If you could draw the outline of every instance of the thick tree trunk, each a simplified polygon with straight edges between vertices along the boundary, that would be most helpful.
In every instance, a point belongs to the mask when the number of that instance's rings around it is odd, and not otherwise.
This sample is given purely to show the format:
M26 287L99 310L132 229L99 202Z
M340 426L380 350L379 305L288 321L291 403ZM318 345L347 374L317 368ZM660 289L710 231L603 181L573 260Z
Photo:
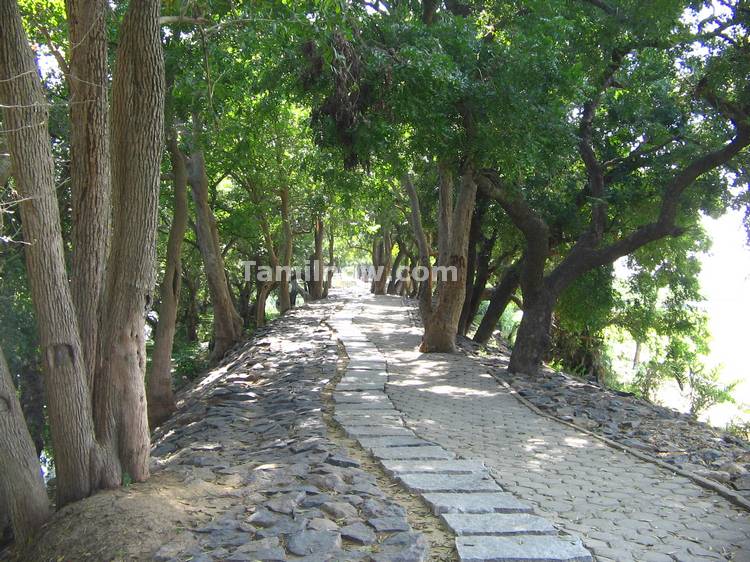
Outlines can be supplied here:
M497 286L493 290L487 311L481 321L473 338L474 341L482 344L486 344L492 336L496 326L502 316L518 286L520 278L520 262L517 262L506 270Z
M174 393L172 387L172 355L182 277L181 256L182 243L187 227L188 220L187 187L187 171L185 159L177 144L175 133L173 130L168 142L174 180L174 206L172 223L168 237L165 272L160 288L160 303L158 313L158 322L155 333L151 369L147 382L147 394L149 423L151 428L157 427L171 415L175 407Z
M242 321L234 306L225 273L225 268L220 246L216 221L208 201L208 179L206 175L203 152L196 151L190 159L189 180L196 209L196 236L202 256L214 314L214 347L212 351L212 360L217 361L223 357L230 348L242 338Z
M95 414L97 434L101 444L117 454L106 462L103 477L106 484L119 484L126 473L133 482L145 481L149 476L149 459L150 441L144 380L146 371L145 314L151 304L155 281L156 237L163 138L165 89L164 66L159 23L160 2L152 0L131 0L121 28L113 82L112 103L112 154L114 218L111 255L108 263L105 296L106 315L102 322L100 366L95 388Z
M466 324L462 326L463 330L462 335L466 335L470 329L477 314L481 303L487 290L486 286L490 276L490 263L492 251L495 241L495 237L483 238L481 249L477 257L477 263L475 273L475 277L471 292L467 295L467 299L462 310L462 321Z
M254 317L254 311L251 302L253 286L252 281L243 281L239 289L239 304L238 311L243 322L243 327L247 329L251 328Z
M378 295L385 295L391 267L392 243L389 229L382 225L380 237L376 238L373 244L373 249L372 258L374 270L374 277L371 284L371 293Z
M325 233L323 222L319 215L314 217L314 252L311 257L310 268L310 293L312 300L318 300L323 298L324 271L323 262L323 242Z
M98 451L95 441L90 397L76 314L66 272L59 210L55 187L54 166L48 131L48 113L47 104L29 43L25 34L17 4L11 0L1 0L0 8L0 94L16 186L24 200L20 205L24 233L27 268L40 338L40 346L48 400L48 412L56 461L58 506L89 496L97 484Z
M445 266L452 269L447 278L441 282L436 303L428 317L424 319L425 330L420 350L424 352L455 352L455 343L461 311L465 295L465 288L467 272L467 255L469 232L472 214L474 209L477 187L473 177L473 172L469 169L462 174L460 190L452 215L450 239L447 245L448 254ZM442 199L452 197L452 193L443 195L441 188L441 207L449 202Z
M542 288L534 292L524 292L524 308L523 315L514 344L508 369L508 371L536 375L551 342L550 333L552 314L557 299L547 288Z
M8 510L16 541L22 545L50 516L49 503L42 476L40 463L35 451L34 444L28 431L4 355L0 349L0 451L0 497L4 503L0 504L0 508Z
M111 207L109 108L108 101L107 13L109 9L105 0L66 0L67 18L71 48L68 77L70 91L71 157L70 167L72 191L72 294L78 317L81 340L90 389L94 388L93 375L95 371L99 332L99 312L103 290L109 242Z
M469 236L467 258L467 272L465 290L465 296L459 320L458 333L465 336L473 319L473 315L471 315L471 296L474 289L478 258L477 251L477 246L482 238L482 224L483 206L475 207L472 217Z

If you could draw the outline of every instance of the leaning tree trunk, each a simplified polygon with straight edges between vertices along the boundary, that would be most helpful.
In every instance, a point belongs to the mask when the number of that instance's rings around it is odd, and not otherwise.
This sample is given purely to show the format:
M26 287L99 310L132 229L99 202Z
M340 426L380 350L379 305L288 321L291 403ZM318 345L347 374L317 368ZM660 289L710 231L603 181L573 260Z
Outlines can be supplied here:
M173 130L168 142L174 180L174 206L173 219L168 238L165 273L160 288L160 303L158 313L158 322L155 333L151 369L147 381L147 393L149 424L151 428L157 427L171 415L175 408L175 402L172 384L172 352L175 334L182 275L181 258L182 243L187 228L188 218L187 187L187 171L185 159L177 144L175 133Z
M473 338L474 341L482 344L486 344L492 336L496 326L512 298L518 286L520 278L519 274L521 263L520 261L512 265L503 275L499 283L494 289L486 312L481 321Z
M242 321L234 306L225 273L225 267L220 247L216 221L208 201L208 179L206 175L203 152L197 151L190 158L189 180L196 209L196 235L203 261L214 314L214 346L212 352L212 360L217 361L223 357L230 348L242 338Z
M49 504L38 458L36 454L34 444L28 431L4 355L0 349L0 451L0 497L4 503L0 508L8 510L15 538L19 544L25 543L29 538L50 516Z
M406 254L404 247L403 241L398 240L399 249L393 264L389 281L387 286L386 293L390 295L395 295L398 291L399 282L401 279L400 271L402 261Z
M198 283L192 280L189 274L181 276L186 289L184 292L187 296L183 320L185 327L185 336L187 341L191 343L198 343L198 328L200 317L198 298Z
M255 323L256 327L263 327L266 323L266 308L267 300L269 296L276 284L273 280L267 282L263 282L258 285L256 297L255 310Z
M323 222L319 215L314 217L314 252L311 257L310 270L310 294L312 300L318 300L323 298L323 250L324 228Z
M94 389L93 375L95 371L99 332L99 312L104 284L110 228L111 203L109 110L108 101L109 80L107 50L107 15L109 8L105 0L66 0L67 19L71 46L68 80L70 91L71 152L72 236L73 252L71 274L73 300L77 311L85 364L89 377L89 388Z
M548 289L543 287L536 291L524 291L524 306L523 315L514 344L508 368L510 372L524 373L534 375L536 374L550 345L550 329L556 298Z
M108 484L119 484L126 473L132 481L145 481L149 476L149 458L150 442L144 381L146 368L145 314L151 304L155 281L156 241L164 117L165 81L159 22L160 2L152 0L131 0L121 28L112 90L112 156L114 217L111 254L108 265L100 359L95 396L97 434L103 446L115 453L104 466L103 477Z
M0 8L0 94L16 186L23 200L20 205L24 236L28 244L25 249L27 268L40 338L40 347L48 399L48 413L55 455L57 479L57 503L59 507L89 495L97 486L98 449L95 442L91 402L77 320L66 271L58 203L56 196L54 166L48 130L48 108L31 49L26 36L17 4L11 0L1 0Z

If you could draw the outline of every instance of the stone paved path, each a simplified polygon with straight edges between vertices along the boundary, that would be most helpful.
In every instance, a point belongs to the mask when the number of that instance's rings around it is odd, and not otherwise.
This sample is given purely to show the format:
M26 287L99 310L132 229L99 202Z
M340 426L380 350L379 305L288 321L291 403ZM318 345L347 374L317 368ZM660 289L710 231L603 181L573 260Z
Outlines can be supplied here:
M522 405L477 363L462 355L425 355L417 352L421 331L413 326L400 298L363 295L350 300L344 312L352 321L346 342L352 369L339 387L337 415L387 467L411 488L438 497L446 490L489 483L477 462L482 462L514 501L525 500L542 519L527 521L526 533L536 525L540 533L549 531L544 521L552 522L558 530L579 536L598 561L676 562L721 560L750 561L750 514L687 479L610 447L584 434L540 416ZM483 545L484 551L458 548L467 560L489 559L489 551L501 552L519 544L519 540L497 535L497 521L479 517L461 520L446 518L458 536L457 545ZM457 456L465 460L453 467L450 483L420 467L431 463L449 469ZM370 397L371 405L363 406L348 393L365 391ZM492 507L492 511L526 512L522 502L513 509ZM483 542L468 533L484 533ZM430 445L418 444L414 440L430 441ZM527 560L520 554L511 560Z
M165 561L284 561L302 560L312 562L359 560L374 562L421 562L428 554L424 537L411 529L404 509L377 485L375 476L365 471L332 438L324 420L324 389L336 375L339 358L336 340L323 322L339 305L329 302L294 310L257 333L253 341L242 347L184 396L177 414L159 430L153 454L157 476L162 471L175 474L186 486L197 490L192 511L197 515L181 533L163 544L153 559Z

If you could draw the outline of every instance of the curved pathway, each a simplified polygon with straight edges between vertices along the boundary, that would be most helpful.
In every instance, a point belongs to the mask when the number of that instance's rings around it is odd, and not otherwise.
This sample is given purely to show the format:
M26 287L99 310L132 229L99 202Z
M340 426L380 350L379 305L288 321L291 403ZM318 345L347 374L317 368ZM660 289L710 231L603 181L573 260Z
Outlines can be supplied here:
M351 358L350 372L338 387L337 418L355 430L376 455L401 456L393 451L423 450L418 459L429 453L423 443L408 443L413 439L431 441L433 460L450 463L459 457L464 465L452 479L458 492L466 479L480 485L489 481L479 468L482 461L501 488L529 504L536 516L521 532L542 534L551 532L542 522L552 522L560 533L579 536L596 561L637 562L731 560L750 561L750 514L688 480L667 470L611 448L585 434L537 415L518 401L476 362L462 355L422 354L417 350L422 330L414 327L400 298L363 295L351 298L336 326ZM502 554L509 543L497 521L445 518L456 534L459 554L465 560L584 560L580 551L566 556L529 557L530 547L522 558ZM430 490L447 490L446 483L405 472L400 478L412 490L424 492L429 502ZM351 393L369 393L381 412L358 413L360 398ZM400 470L414 470L415 465L384 460L384 467L398 475ZM385 448L387 437L404 440L400 447ZM532 538L513 538L517 544ZM495 508L491 511L523 511Z

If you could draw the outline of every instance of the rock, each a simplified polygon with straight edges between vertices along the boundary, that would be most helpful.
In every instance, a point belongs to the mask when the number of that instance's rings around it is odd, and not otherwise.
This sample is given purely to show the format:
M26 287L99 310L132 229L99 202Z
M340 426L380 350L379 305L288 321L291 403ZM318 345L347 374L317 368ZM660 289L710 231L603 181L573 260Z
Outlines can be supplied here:
M377 539L375 533L366 525L360 522L357 522L344 527L340 530L342 538L364 545L368 545L374 543Z
M307 527L310 529L318 531L335 531L339 530L339 526L334 522L329 519L322 517L317 517L309 520Z
M332 551L341 547L341 537L340 533L331 531L326 531L304 530L287 536L287 548L293 554L300 556L306 556L313 555L322 560Z
M384 532L407 531L411 530L407 521L402 517L382 517L378 518L371 518L367 522L379 532Z
M356 519L358 515L357 509L349 503L343 502L327 502L320 506L321 510L338 520L345 520Z
M357 461L348 457L341 455L332 455L325 461L330 464L341 467L360 467L360 463Z
M746 474L748 471L742 465L735 462L728 462L720 465L719 470L727 473L733 476L740 476Z
M732 481L732 483L736 489L745 491L746 490L750 490L750 475L744 475Z
M259 527L265 528L273 526L279 523L283 519L266 509L260 509L247 518L247 522Z

